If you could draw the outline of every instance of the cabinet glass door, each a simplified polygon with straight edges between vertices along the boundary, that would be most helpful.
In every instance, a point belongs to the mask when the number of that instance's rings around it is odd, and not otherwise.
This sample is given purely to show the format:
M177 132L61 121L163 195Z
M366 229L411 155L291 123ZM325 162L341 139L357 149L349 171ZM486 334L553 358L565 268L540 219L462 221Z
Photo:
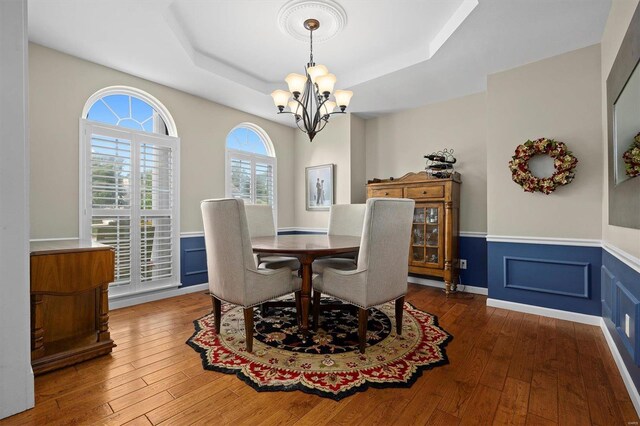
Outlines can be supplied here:
M443 264L443 240L442 236L443 228L443 211L441 203L417 204L414 211L411 240L410 261L410 265L441 268Z

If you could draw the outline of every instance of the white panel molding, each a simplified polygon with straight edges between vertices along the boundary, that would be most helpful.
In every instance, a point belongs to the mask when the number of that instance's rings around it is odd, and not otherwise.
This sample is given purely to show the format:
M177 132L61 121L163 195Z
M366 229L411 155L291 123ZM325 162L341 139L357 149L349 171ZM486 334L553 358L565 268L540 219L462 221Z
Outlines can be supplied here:
M606 325L604 318L601 318L599 324L601 329L617 367L622 377L624 383L637 414L640 415L640 395L623 360L618 348L615 343Z
M486 232L466 231L460 231L459 234L460 237L464 237L481 238L486 238L487 236Z
M621 261L633 269L640 274L640 258L638 258L617 247L616 247L605 241L602 241L602 248Z
M591 325L600 325L601 317L592 315L578 313L555 309L531 305L507 301L497 299L487 298L487 306L527 313L553 318Z
M180 237L202 237L204 236L204 232L200 231L193 231L189 232L182 232L180 233Z
M444 282L423 278L408 276L408 282L410 283L444 289L445 287ZM468 285L458 284L458 291L463 292L484 295L488 295L488 289L483 287L479 287L473 286Z
M167 289L132 295L115 299L109 298L109 305L111 310L118 309L126 307L159 300L196 292L209 290L208 283L204 283L185 287Z
M534 244L544 244L555 245L574 246L597 247L603 246L601 240L595 239L562 238L548 237L512 236L487 235L487 241L490 242L513 243Z

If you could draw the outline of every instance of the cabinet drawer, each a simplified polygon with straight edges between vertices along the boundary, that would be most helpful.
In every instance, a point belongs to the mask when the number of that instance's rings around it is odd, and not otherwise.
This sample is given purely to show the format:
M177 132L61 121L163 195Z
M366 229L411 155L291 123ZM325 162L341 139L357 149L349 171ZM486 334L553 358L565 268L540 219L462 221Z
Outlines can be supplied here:
M383 197L402 198L403 196L403 189L401 188L390 188L386 189L372 189L371 192L371 196L374 197Z
M405 197L414 199L429 198L444 198L444 186L429 186L427 187L409 187L405 189Z

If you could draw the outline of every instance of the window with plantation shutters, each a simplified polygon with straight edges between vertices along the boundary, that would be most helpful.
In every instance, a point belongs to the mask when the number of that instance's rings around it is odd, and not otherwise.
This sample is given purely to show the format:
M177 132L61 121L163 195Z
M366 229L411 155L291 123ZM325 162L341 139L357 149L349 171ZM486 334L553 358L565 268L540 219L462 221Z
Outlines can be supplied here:
M276 205L276 159L272 143L265 132L255 125L248 123L243 123L232 130L227 137L226 144L227 161L226 172L226 193L227 197L241 198L248 204L260 204L273 206L274 211L274 217L278 217L275 213Z
M81 121L81 237L114 247L116 260L115 281L110 286L110 297L136 293L179 285L179 234L178 211L179 202L178 183L178 138L166 135L168 131L163 119L151 107L135 111L135 105L143 101L130 99L119 106L132 108L129 112L129 121L133 117L140 122L140 129L100 120L107 123L99 123L86 118ZM121 111L117 106L104 101L107 97L95 101L103 111L105 106ZM93 106L87 116L98 120L100 116L92 113Z

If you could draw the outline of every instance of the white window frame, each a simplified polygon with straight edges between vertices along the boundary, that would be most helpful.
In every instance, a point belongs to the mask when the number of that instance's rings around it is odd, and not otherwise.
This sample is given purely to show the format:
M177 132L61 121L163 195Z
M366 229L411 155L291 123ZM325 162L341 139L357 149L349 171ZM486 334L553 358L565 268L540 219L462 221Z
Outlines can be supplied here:
M136 254L132 249L131 264L131 284L109 288L109 298L111 299L170 288L176 288L180 286L180 178L180 142L173 119L164 106L154 97L138 89L121 86L113 86L98 91L88 99L80 119L79 156L80 163L79 172L79 235L81 240L91 241L92 200L91 189L91 138L93 133L130 140L132 153L131 164L132 170L139 167L139 148L144 142L159 146L167 146L172 148L173 166L172 174L173 180L173 205L170 211L172 219L172 273L170 277L150 282L142 283L140 275L140 250ZM91 107L100 98L115 94L133 95L151 105L164 121L169 135L162 135L91 121L86 118ZM138 179L132 178L130 217L135 218L145 214L153 215L154 210L141 210L139 204L140 189ZM138 222L131 221L131 246L137 248L140 244L139 238L133 237Z
M233 158L251 162L251 181L252 185L251 196L251 203L255 204L255 178L256 162L271 165L273 170L273 212L275 229L277 230L277 159L272 141L264 130L258 126L252 123L245 122L238 125L229 131L225 140L225 197L232 198L231 171L231 161ZM268 155L263 155L241 150L232 149L228 147L227 142L228 135L239 128L247 128L257 133L264 144Z

